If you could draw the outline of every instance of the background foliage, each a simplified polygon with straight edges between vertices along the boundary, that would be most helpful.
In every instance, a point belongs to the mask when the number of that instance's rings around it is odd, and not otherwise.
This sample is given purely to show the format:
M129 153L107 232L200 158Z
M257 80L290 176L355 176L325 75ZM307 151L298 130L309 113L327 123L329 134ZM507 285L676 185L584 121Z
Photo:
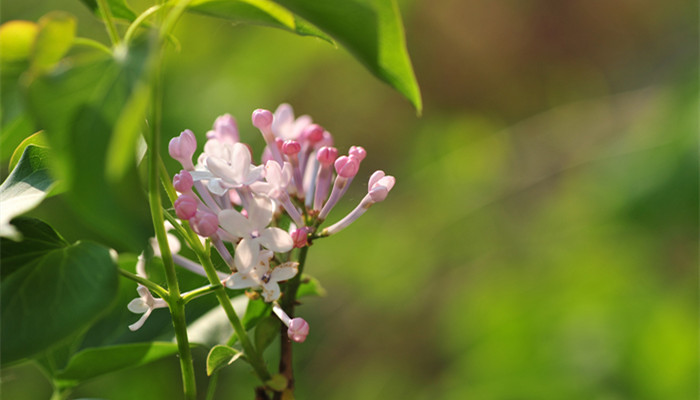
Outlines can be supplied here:
M696 5L675 0L669 3L559 1L490 2L401 1L409 48L425 100L420 120L405 100L377 81L341 49L336 50L321 40L231 23L205 16L186 15L176 31L182 51L168 54L165 78L164 130L166 138L190 127L201 139L215 117L228 111L237 117L243 138L262 150L262 140L248 121L251 110L289 102L334 133L340 149L362 144L369 152L350 195L330 219L341 217L363 194L362 179L379 167L398 177L389 202L378 206L338 237L326 239L310 251L308 269L330 293L300 309L313 328L307 342L296 347L298 398L348 399L397 398L426 399L693 399L697 396L698 112ZM97 378L76 389L75 396L117 399L181 397L177 360L172 356L157 363ZM42 1L2 2L2 19L36 20L50 10L65 10L78 17L77 34L107 39L102 26L78 0ZM63 198L54 196L30 214L48 221L70 243L87 239L101 242L107 234L90 230L76 220ZM8 398L48 399L51 388L33 365L25 364L2 372L2 394ZM123 343L172 338L166 313L160 310L138 334L125 328L138 317L97 324ZM222 370L218 397L249 396L253 382L245 365ZM135 285L121 279L116 316L135 295ZM194 349L199 384L205 384L204 349ZM13 147L2 143L4 177ZM211 303L188 311L200 315ZM13 108L3 100L3 117ZM146 6L132 1L135 10Z

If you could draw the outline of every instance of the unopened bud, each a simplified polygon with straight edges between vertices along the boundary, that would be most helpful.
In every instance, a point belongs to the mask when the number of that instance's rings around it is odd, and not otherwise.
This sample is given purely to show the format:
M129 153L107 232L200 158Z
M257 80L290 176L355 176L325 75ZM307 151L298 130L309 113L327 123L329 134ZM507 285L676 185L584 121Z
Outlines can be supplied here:
M301 146L298 141L292 140L286 140L288 141L284 141L280 149L283 154L287 155L291 155L298 154L301 150Z
M317 152L316 157L320 164L326 167L334 163L338 156L338 150L334 147L321 147Z
M302 132L302 137L310 142L314 143L318 142L323 139L325 130L324 128L317 124L311 124L305 128Z
M213 213L206 211L198 211L194 217L190 218L189 222L193 230L199 235L205 237L213 236L217 232L218 228L218 220L217 216Z
M193 178L189 172L185 170L181 170L178 174L174 175L173 180L173 185L176 191L181 193L185 193L190 191L194 183Z
M350 178L355 176L359 169L359 161L352 157L342 156L335 160L334 164L336 172L339 176L346 178Z
M271 127L273 120L273 114L269 110L261 109L256 109L252 114L252 122L255 127L262 130L264 129L268 129Z
M190 195L181 195L175 200L174 205L175 212L178 218L185 220L189 220L190 218L194 217L197 212L198 200L194 197Z
M288 335L290 339L296 342L300 343L304 342L309 332L309 325L304 319L300 318L293 318L289 324L288 331Z
M349 150L349 156L357 159L361 162L366 156L366 152L364 148L359 146L351 146Z

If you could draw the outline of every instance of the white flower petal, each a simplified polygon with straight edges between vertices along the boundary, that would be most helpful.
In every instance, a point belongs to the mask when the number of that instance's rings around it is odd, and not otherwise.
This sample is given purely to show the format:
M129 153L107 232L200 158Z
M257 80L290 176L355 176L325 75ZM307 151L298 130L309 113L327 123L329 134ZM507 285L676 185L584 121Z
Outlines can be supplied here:
M226 181L233 184L237 183L235 171L230 167L226 161L217 157L211 157L211 156L206 159L206 166L213 175Z
M241 272L237 272L232 275L226 280L226 287L230 289L239 289L253 287L258 286L258 282L249 275Z
M243 179L240 183L245 185L249 185L257 181L261 180L264 174L264 167L261 165L249 169L248 173Z
M130 302L127 306L128 310L132 312L133 313L140 314L144 313L149 310L151 309L143 298L139 297L132 300Z
M259 250L260 250L258 242L254 240L243 238L236 247L234 258L234 263L237 269L243 273L248 273L257 265L259 258Z
M258 194L265 195L270 195L270 193L274 188L274 186L267 182L263 182L259 181L255 182L250 185L250 189L254 192Z
M262 283L262 289L263 297L265 302L271 302L276 300L280 298L281 294L280 287L276 282L271 281L268 283Z
M279 228L271 227L262 231L258 239L261 245L273 251L282 253L290 251L292 248L294 243L291 235L287 232Z
M233 153L231 159L231 169L232 175L236 182L240 184L245 181L251 166L251 158L249 149L243 143L237 143L233 145Z
M222 179L214 178L216 179L211 179L207 184L207 189L213 194L218 196L222 196L226 193L228 189L225 185Z
M283 281L290 279L296 275L298 271L298 262L288 262L275 267L272 271L270 275L270 281L278 282Z
M234 236L241 237L249 236L250 232L253 230L251 226L250 221L237 211L233 209L228 209L220 212L218 216L220 226L226 231Z
M143 325L150 315L152 311L152 309L148 309L137 322L128 326L131 331L135 331L142 327Z
M274 211L274 205L271 199L265 196L259 196L253 199L255 200L250 205L248 209L248 213L251 230L260 230L266 227L271 222Z
M197 170L193 171L189 171L194 181L209 180L214 178L214 176L210 171L206 170Z

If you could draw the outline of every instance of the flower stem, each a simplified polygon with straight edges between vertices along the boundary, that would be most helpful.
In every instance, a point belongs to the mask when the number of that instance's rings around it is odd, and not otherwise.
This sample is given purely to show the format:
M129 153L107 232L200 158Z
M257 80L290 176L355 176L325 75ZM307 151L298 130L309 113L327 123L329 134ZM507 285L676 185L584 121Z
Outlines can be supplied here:
M296 302L296 294L300 284L308 250L308 246L301 248L299 255L299 260L298 273L287 283L283 296L280 302L282 308L290 318L294 318L294 309ZM293 390L294 386L293 361L292 352L292 343L287 334L287 327L281 324L280 331L280 337L281 349L279 367L279 373L287 378L288 384L288 389ZM282 392L275 392L275 399L282 399Z
M97 0L98 7L102 13L105 24L107 28L107 32L111 41L113 45L119 44L120 40L114 21L112 13L106 0Z
M158 295L162 298L168 297L168 291L163 288L155 283L145 278L141 277L126 270L119 268L118 271L121 275L138 283L146 287L150 290Z

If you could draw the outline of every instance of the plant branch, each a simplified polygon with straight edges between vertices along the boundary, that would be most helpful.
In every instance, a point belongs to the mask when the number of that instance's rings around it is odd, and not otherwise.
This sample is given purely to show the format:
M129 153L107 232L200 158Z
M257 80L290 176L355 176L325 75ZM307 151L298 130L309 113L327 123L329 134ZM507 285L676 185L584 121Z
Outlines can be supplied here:
M121 268L119 268L118 271L121 275L138 283L146 287L150 290L158 295L162 298L165 298L169 296L168 291L162 287L151 281Z
M121 42L115 25L113 16L108 4L106 0L97 0L98 7L102 14L107 30L107 32L113 45L117 45Z

